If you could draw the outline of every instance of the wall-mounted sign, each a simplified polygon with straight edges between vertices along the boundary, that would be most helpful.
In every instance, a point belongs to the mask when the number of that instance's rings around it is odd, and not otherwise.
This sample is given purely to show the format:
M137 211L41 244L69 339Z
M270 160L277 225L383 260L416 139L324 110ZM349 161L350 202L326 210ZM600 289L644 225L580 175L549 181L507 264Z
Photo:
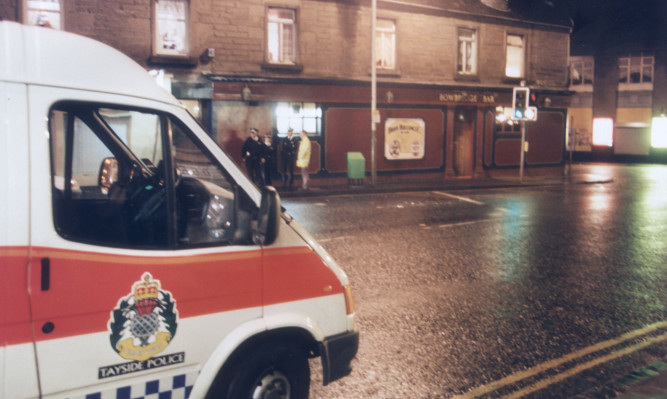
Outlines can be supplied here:
M424 157L425 135L425 123L423 119L413 118L388 118L385 122L385 159L390 160L421 159Z

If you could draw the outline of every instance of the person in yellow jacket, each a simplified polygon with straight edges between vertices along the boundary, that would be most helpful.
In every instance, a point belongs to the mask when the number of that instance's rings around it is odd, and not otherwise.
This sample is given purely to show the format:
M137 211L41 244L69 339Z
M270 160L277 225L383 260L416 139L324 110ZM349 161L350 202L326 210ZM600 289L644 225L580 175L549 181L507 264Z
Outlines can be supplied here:
M311 154L311 144L306 131L305 130L300 133L300 141L298 149L298 153L297 157L296 166L300 168L301 172L302 180L302 190L308 190L309 178L308 171L307 169L309 165Z

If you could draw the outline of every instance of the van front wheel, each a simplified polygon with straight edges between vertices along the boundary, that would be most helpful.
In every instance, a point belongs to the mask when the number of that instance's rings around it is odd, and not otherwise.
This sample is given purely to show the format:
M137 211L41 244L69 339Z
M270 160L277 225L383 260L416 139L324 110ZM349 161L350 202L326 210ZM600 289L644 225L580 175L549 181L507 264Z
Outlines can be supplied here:
M259 399L265 398L288 399L304 399L308 398L310 379L310 373L307 356L302 349L293 344L278 342L273 343L267 342L242 360L234 367L227 392L227 398Z

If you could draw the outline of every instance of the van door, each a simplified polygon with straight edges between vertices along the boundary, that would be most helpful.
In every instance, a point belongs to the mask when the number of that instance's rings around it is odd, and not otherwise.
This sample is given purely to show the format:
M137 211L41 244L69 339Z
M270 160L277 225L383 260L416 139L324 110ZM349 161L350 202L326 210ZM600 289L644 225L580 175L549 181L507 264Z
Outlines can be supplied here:
M33 201L33 208L45 209L34 224L31 297L42 393L46 395L98 395L109 391L135 398L155 393L187 396L202 365L229 331L244 323L261 318L261 250L250 242L249 222L257 208L184 124L166 112L140 107L106 105L100 100L113 101L113 95L90 100L47 102L33 108L33 114L48 116L49 140L32 154L32 158L50 159L50 173L32 183L33 191L42 194ZM43 88L35 98L48 98L49 90Z
M0 398L11 398L35 397L39 395L31 325L28 291L29 223L28 197L29 193L29 175L27 99L27 90L24 84L9 83L0 81L0 91L2 98L0 105L0 120L4 124L0 131L0 377Z

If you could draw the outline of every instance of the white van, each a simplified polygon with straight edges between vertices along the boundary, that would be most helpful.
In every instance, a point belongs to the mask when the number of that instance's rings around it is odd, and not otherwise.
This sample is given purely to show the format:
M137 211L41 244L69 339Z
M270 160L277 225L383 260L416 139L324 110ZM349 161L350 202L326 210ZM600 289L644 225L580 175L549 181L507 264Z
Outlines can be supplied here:
M281 210L279 196L270 186L259 191L169 92L160 88L144 69L113 48L75 34L0 21L0 321L0 398L42 398L303 398L308 396L310 377L308 358L321 356L324 385L348 374L359 345L349 281L345 273L296 221Z

